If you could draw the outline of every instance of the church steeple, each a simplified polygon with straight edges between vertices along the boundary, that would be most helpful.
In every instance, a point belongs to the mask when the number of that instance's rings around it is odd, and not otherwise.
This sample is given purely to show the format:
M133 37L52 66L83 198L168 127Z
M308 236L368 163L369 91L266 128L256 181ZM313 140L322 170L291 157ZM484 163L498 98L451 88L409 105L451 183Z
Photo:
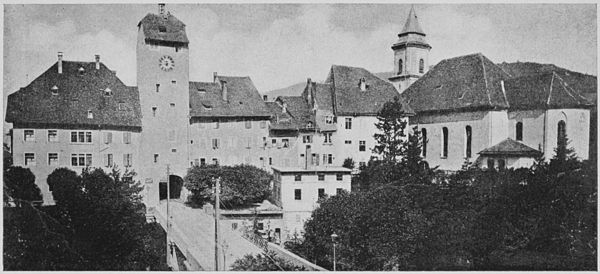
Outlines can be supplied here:
M425 39L426 34L422 29L420 25L415 11L413 6L411 6L410 12L402 30L398 35L398 40L391 47L394 52L394 70L397 74L389 79L399 91L401 93L420 77L427 72L429 66L428 59L431 47Z

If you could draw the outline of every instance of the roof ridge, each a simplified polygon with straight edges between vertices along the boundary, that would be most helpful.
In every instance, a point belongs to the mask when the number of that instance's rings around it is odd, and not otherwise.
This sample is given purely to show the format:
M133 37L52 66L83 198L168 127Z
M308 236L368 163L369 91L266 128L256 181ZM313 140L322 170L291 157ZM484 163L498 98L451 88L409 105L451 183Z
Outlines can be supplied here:
M489 90L485 66L483 56L481 53L476 54L479 56L483 72L483 78L484 78L486 94L488 99L488 102L490 106L492 105L491 100L491 98Z
M555 74L553 70L552 72L552 76L550 84L549 93L546 104L548 107L550 104L550 103L553 87L554 78L556 74Z

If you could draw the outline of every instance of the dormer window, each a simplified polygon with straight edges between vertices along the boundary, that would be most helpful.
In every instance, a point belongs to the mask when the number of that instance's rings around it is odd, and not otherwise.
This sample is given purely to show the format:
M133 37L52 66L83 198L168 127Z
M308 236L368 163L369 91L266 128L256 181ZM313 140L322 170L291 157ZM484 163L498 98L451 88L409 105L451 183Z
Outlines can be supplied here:
M51 90L52 95L58 95L58 88L55 84L50 90Z
M197 89L200 94L205 94L206 93L206 89L202 88L199 88Z
M93 112L90 110L88 110L87 113L87 118L89 119L93 119Z
M104 95L107 96L112 96L113 94L112 90L111 89L107 87L104 91Z
M123 102L119 102L118 107L120 111L123 111L127 110L126 104Z
M85 71L86 70L82 67L81 66L78 70L79 74L83 74Z
M166 27L164 26L160 26L158 27L159 31L159 32L164 33L167 31Z
M313 128L313 123L312 122L308 122L306 126L308 128Z

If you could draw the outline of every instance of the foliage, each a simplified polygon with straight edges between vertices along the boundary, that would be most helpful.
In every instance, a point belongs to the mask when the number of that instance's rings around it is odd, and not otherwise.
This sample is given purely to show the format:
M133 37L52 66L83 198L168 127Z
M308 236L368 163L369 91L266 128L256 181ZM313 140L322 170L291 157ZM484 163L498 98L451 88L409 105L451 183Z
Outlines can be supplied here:
M262 254L258 254L254 256L250 254L245 255L244 257L236 260L232 265L230 270L233 271L305 271L305 267L299 267L279 257L272 251L267 251Z
M29 169L17 166L11 166L6 169L4 175L4 186L5 198L7 194L10 198L14 199L16 204L19 205L21 200L28 201L42 201L42 196L41 192L39 188L35 183L35 176Z
M12 155L9 148L8 144L4 143L3 146L3 169L5 173L8 169L10 167L13 165L12 159Z
M229 208L244 206L252 203L261 202L269 197L271 192L270 185L272 178L271 174L261 169L251 165L222 166L213 165L197 166L190 169L184 179L184 186L193 193L189 198L192 203L201 205L214 200L213 187L213 179L221 177L221 194L220 199L223 206Z
M406 113L403 110L402 103L396 95L392 101L386 102L377 115L378 122L374 125L381 133L374 134L374 138L378 144L374 147L373 152L382 155L384 160L388 160L395 161L402 153L402 144L406 136L405 129L407 125L408 121Z
M353 159L351 158L347 158L345 159L344 160L344 161L342 165L342 167L350 169L354 169L355 165L355 163Z

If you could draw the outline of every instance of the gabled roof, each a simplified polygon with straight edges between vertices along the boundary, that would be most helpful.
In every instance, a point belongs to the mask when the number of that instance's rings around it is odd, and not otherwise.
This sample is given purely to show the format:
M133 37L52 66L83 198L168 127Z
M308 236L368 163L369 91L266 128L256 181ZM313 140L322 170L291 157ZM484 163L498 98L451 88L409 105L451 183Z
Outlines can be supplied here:
M191 117L270 117L270 112L254 85L249 77L238 77L218 76L215 83L207 82L189 82L190 112ZM227 90L227 101L223 100L220 81L226 82Z
M541 154L541 152L526 145L520 142L510 139L512 138L508 138L491 147L482 150L479 154L483 156L520 156L533 157L537 156Z
M8 96L8 101L6 115L6 122L18 124L31 124L39 125L43 124L76 126L87 128L122 127L133 127L141 130L141 114L138 89L134 87L128 87L110 70L104 64L100 63L100 69L96 70L94 62L82 62L62 61L63 73L58 74L58 62L53 65L27 86ZM113 94L105 97L105 91L108 87ZM52 87L57 87L57 95L52 94ZM88 118L88 111L92 111L93 119Z
M421 34L421 35L425 36L425 34L420 25L415 11L413 6L411 6L411 10L410 11L406 22L402 30L399 34L399 36L400 36L411 33Z
M291 130L295 131L298 130L298 126L295 120L287 111L283 111L283 107L277 102L266 102L266 104L269 109L271 113L270 130Z
M333 65L327 78L325 83L331 86L332 97L333 101L334 113L339 116L348 115L377 115L385 103L392 100L396 96L401 97L392 84L379 78L365 69L361 68L345 66ZM403 109L408 114L413 114L412 108L403 101ZM361 90L359 86L359 81L364 78L367 86L366 90Z
M333 105L331 88L331 84L324 84L313 82L309 82L311 83L306 85L302 94L302 97L308 100L309 95L314 98L317 105L318 109L323 110L333 111Z
M424 112L438 112L464 110L505 109L509 106L501 87L500 80L507 79L509 75L480 53L442 60L402 93L410 105L417 113Z
M569 108L588 107L593 105L590 102L577 91L572 88L559 76L554 71L542 74L524 76L505 80L505 86L506 94L511 109L540 109L563 108Z
M585 74L568 70L551 64L543 64L531 62L520 62L508 63L504 62L497 65L513 77L518 77L535 75L546 74L550 72L554 72L572 88L582 93L597 93L597 77L593 75Z
M281 105L285 104L287 113L292 117L296 126L299 130L318 130L317 125L315 121L315 117L314 112L306 100L306 99L301 96L280 96L275 100L283 104ZM313 127L308 127L309 123L311 123Z
M169 13L162 15L158 15L149 13L138 23L138 27L142 26L145 38L150 40L188 44L189 42L185 30L185 24Z

